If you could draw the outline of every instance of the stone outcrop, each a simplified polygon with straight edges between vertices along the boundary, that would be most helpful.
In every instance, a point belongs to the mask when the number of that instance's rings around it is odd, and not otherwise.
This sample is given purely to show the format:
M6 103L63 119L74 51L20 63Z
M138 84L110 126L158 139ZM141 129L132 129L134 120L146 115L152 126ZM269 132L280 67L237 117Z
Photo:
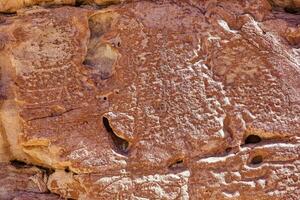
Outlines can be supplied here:
M294 8L300 8L300 1L298 0L270 0L271 3L273 3L273 5L281 7Z
M23 163L16 161L14 161L9 164L5 163L0 163L1 170L0 171L0 200L8 200L12 199L17 200L33 200L31 199L40 200L58 200L60 196L49 193L47 186L47 182L48 178L45 170L37 168L32 166L28 166Z
M57 199L61 198L82 199L232 199L249 200L282 199L295 200L300 194L300 27L299 4L297 0L291 1L244 0L238 1L217 0L147 1L61 1L0 1L0 11L6 13L0 16L1 117L0 157L2 164L0 194L0 199Z
M69 5L73 6L78 5L94 5L105 6L107 5L120 3L124 1L125 0L1 0L0 3L0 12L9 13L15 12L20 9L25 8L32 6L47 6L45 7L54 6Z

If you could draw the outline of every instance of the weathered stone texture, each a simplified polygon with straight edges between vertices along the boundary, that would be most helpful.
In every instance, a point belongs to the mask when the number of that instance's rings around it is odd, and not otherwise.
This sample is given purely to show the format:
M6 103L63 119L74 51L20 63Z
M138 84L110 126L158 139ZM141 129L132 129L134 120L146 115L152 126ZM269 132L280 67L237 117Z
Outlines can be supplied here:
M129 1L114 5L109 5L120 1L77 1L77 5L88 4L75 7L57 6L62 4L75 5L75 1L61 1L0 1L0 11L18 13L1 15L0 20L1 110L0 160L5 163L11 160L19 160L42 168L33 168L43 177L42 186L20 185L11 195L17 199L35 198L57 199L56 193L63 198L84 199L222 199L257 200L275 199L296 200L300 194L300 18L298 1L237 0L198 1L194 0L170 1ZM29 179L27 169L12 169L17 175L10 173L12 165L4 164L7 177L22 177L19 182L23 184ZM17 185L3 179L4 189ZM9 194L0 189L0 194L9 199ZM48 173L42 172L44 168L49 169ZM96 7L108 3L107 7Z

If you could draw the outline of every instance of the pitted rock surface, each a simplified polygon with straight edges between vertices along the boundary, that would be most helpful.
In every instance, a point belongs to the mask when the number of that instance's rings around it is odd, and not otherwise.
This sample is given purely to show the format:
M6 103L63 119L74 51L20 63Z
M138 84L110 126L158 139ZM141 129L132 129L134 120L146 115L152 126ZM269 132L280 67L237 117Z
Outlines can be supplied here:
M12 193L4 192L7 188L14 188L14 183L3 180L5 186L0 194L5 199L55 199L59 198L86 199L251 199L297 199L300 194L300 21L298 1L276 1L258 0L226 1L221 0L209 1L180 0L174 1L0 1L0 11L11 14L2 14L0 19L1 110L0 160L5 167L3 173L8 173L8 177L24 177L19 181L25 183ZM38 192L26 185L27 168L36 168L43 173L43 185ZM10 173L12 160L26 162L25 167L14 169L19 176Z

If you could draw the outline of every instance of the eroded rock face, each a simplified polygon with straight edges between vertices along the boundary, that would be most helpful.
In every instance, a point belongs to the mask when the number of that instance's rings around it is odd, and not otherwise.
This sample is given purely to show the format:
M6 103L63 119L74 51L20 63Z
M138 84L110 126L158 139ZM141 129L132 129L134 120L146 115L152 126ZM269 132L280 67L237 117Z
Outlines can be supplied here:
M36 7L18 10L16 15L1 15L0 35L1 91L1 118L0 157L3 162L16 159L29 164L51 169L51 173L45 174L44 188L64 198L83 199L244 199L298 199L300 188L300 147L300 67L300 31L299 27L300 15L283 10L287 5L264 0L242 1L139 1L113 5L100 9L96 7L71 7L65 6L53 8ZM287 6L297 8L297 0ZM58 2L72 5L76 2ZM2 11L9 10L1 6Z
M15 12L20 9L25 8L32 6L36 6L36 5L49 7L50 6L72 5L94 5L105 6L107 5L120 3L126 1L124 0L1 0L0 3L0 12L8 13L12 13Z
M277 6L291 8L300 8L300 1L298 0L271 0L271 4L272 3Z
M8 200L12 199L17 200L27 200L34 199L41 200L45 199L54 200L60 199L58 195L50 194L47 187L47 179L46 171L39 169L35 167L25 165L21 163L15 161L10 164L4 163L0 163L1 170L0 173L0 200Z
M1 0L0 3L0 11L9 13L11 12L15 12L19 9L35 5L75 5L75 0L12 0L14 1L8 0Z

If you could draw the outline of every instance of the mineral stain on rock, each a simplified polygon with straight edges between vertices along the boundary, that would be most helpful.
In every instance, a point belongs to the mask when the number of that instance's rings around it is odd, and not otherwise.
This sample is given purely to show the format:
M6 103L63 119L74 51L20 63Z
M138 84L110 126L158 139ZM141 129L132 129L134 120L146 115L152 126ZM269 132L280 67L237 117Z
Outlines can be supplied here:
M130 199L253 200L292 200L300 197L300 117L300 17L299 12L300 4L298 0L281 1L277 0L242 0L238 1L218 0L159 0L155 1L139 0L135 1L119 0L0 0L0 173L0 199L41 199L45 200L60 199L100 200L109 199Z

